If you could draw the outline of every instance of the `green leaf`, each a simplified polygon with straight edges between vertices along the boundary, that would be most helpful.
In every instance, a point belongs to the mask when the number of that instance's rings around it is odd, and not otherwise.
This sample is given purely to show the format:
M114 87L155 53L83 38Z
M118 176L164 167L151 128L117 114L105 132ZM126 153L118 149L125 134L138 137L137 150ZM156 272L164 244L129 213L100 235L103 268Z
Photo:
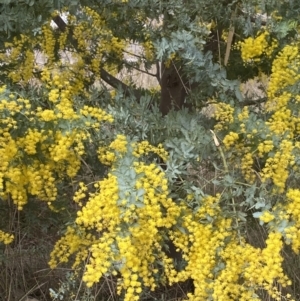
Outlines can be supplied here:
M262 216L263 212L254 212L253 215L254 218L260 218L258 217Z

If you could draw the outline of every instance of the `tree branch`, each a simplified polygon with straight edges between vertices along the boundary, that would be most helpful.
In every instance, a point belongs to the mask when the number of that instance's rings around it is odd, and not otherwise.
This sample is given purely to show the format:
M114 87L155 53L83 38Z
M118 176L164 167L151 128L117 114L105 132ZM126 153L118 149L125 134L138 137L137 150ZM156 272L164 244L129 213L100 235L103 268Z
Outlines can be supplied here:
M245 106L256 105L264 103L267 101L267 97L262 97L264 98L255 99L257 100L246 99L243 101L238 104L243 107Z
M161 85L161 79L160 68L159 61L156 62L156 66L157 72L156 73L156 77L160 85Z
M146 74L153 77L157 77L157 74L152 73L145 70L143 70L131 64L125 60L124 63L124 64L130 68L132 68L136 70Z

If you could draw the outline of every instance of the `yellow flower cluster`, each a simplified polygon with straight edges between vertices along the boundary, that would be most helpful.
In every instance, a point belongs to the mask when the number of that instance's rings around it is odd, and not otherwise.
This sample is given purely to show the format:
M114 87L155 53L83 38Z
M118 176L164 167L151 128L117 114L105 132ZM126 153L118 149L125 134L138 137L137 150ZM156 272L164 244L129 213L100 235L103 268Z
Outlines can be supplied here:
M261 59L261 55L265 55L268 57L270 57L275 49L278 47L278 42L274 39L270 40L270 34L267 30L262 33L258 33L258 34L255 38L251 37L248 38L242 42L239 43L239 47L241 51L241 55L242 59L245 63L252 62L259 62Z
M125 136L123 135L117 135L116 139L111 143L109 147L114 150L118 152L125 153L127 150L127 140Z
M56 39L54 35L54 29L51 27L50 22L49 23L43 26L42 29L43 35L41 39L42 48L47 57L48 61L47 63L50 64L54 61L55 57L55 49Z
M35 65L35 59L34 52L30 49L31 50L26 50L25 55L25 59L18 72L23 80L26 82L32 78ZM15 80L16 82L16 79Z
M108 150L107 147L99 147L97 152L98 154L98 158L101 163L105 165L111 166L116 160L116 156L113 151Z
M193 294L188 294L189 300L205 300L211 297L215 284L214 280L216 276L215 272L216 264L218 264L217 254L224 246L224 241L232 234L231 230L231 220L220 218L221 211L219 206L220 194L215 197L207 196L202 199L200 208L195 212L188 208L184 203L180 205L181 209L182 223L180 229L176 228L170 232L170 237L179 251L183 251L183 257L187 262L187 266L182 270L178 272L170 265L171 259L165 257L162 259L167 269L166 276L170 284L190 279L194 279L195 291ZM215 225L205 222L209 217L217 219ZM188 198L191 199L194 195L189 195ZM187 230L182 232L182 228ZM220 300L218 298L214 300Z
M290 109L288 109L285 107L281 107L281 108L275 111L266 123L271 131L275 134L284 136L283 135L289 131L291 137L293 136L296 129L296 126L299 121L297 117L294 117Z
M6 233L1 230L0 231L0 242L4 243L5 245L9 244L14 240L14 236L12 234Z
M49 121L53 121L57 119L58 117L55 113L55 112L56 111L47 109L45 110L39 110L37 114L38 117L42 120L47 122Z
M255 179L255 173L253 169L254 160L251 153L247 152L243 155L243 156L241 160L241 167L240 165L243 174L246 180L252 184Z
M12 94L7 95L5 86L1 88L0 117L0 130L1 134L0 139L0 154L1 158L0 177L0 196L6 198L7 194L11 194L13 201L18 207L18 209L22 209L24 204L27 202L27 192L31 193L33 188L32 187L37 184L31 177L34 168L29 168L18 161L24 155L32 155L36 154L36 144L43 140L41 132L37 131L36 129L25 131L24 136L18 137L11 134L19 128L19 121L20 115L25 117L31 119L33 115L29 110L30 108L29 101L21 98L16 99L16 95ZM25 130L23 125L21 130ZM15 164L16 161L20 163ZM32 166L35 164L33 161Z
M271 131L278 135L282 135L288 131L292 135L299 132L299 119L288 107L294 97L291 93L284 91L284 89L295 84L300 78L298 73L300 61L299 60L299 47L295 45L286 45L273 61L272 66L272 72L267 90L268 100L266 104L266 109L273 114L272 115L267 123Z
M96 76L100 76L100 66L105 64L105 60L103 58L105 55L114 56L118 58L123 58L123 51L126 46L126 41L114 36L111 31L106 25L105 19L97 12L89 7L83 7L82 10L86 17L82 20L78 19L74 16L69 16L69 22L71 26L74 26L73 35L77 42L78 49L81 53L81 56L89 58L89 62L88 66L84 66L90 68ZM109 68L113 69L118 66L110 64Z
M99 147L98 150L98 155L99 161L103 164L107 165L111 165L115 162L117 158L116 153L117 153L122 156L122 154L126 152L127 150L127 141L126 136L122 135L117 135L116 139L110 144L108 148L106 147Z
M300 190L298 189L289 189L286 195L287 197L290 201L288 205L286 207L289 214L293 215L293 219L296 223L296 224L300 226Z
M82 182L79 182L79 188L75 193L73 197L73 199L81 208L82 206L82 201L80 201L86 197L86 192L88 189L86 185Z
M264 211L262 215L258 218L265 223L269 223L270 221L274 220L275 216L268 211Z
M249 117L249 109L248 107L244 107L241 112L237 115L238 120L240 121L244 121L248 119Z
M184 257L187 261L187 265L185 269L179 272L173 279L169 279L170 283L176 282L188 279L189 277L194 280L195 290L193 294L188 294L189 300L197 301L210 299L213 281L215 277L214 273L214 269L217 263L216 258L217 250L222 248L224 239L230 235L225 229L230 226L230 220L222 222L222 226L226 226L223 230L219 229L213 229L212 225L208 224L207 225L199 223L197 220L193 219L192 214L190 214L186 217L184 217L184 224L187 228L190 234L185 236L189 239L187 242L183 241L184 245ZM178 245L178 237L175 241Z
M90 138L86 128L88 127L99 129L101 121L112 121L112 117L100 109L86 106L81 110L75 111L70 96L72 92L69 82L65 82L63 87L59 87L61 83L58 75L50 76L45 72L47 83L50 88L49 99L53 104L53 109L43 109L39 106L35 111L31 106L29 100L21 98L14 94L7 91L5 86L1 88L0 115L0 154L2 162L0 168L0 197L6 198L9 193L20 211L27 202L28 194L36 196L41 200L51 202L57 198L57 183L66 176L73 177L77 174L81 164L80 158L85 152L84 142ZM72 129L71 124L72 120L78 120L83 119L84 126ZM68 123L70 128L66 130L65 123ZM45 129L44 122L50 124ZM86 123L85 119L89 121L89 126Z
M207 216L209 216L213 217L218 216L221 211L219 204L221 196L219 195L221 194L216 194L216 196L205 196L202 201L201 207L198 210L196 214L196 218L203 219L207 218Z
M284 286L291 284L288 278L284 274L282 267L283 260L282 251L283 246L282 237L281 233L275 232L271 232L268 236L266 243L267 247L262 250L261 255L262 256L261 261L263 265L259 274L259 281L264 284L265 288L272 290L273 286L273 282L275 278L276 280Z
M193 240L193 246L189 248L190 254L185 257L189 260L186 270L180 272L171 279L176 282L185 279L186 275L190 275L194 279L195 289L194 294L188 294L189 300L201 301L210 298L213 300L259 300L255 293L257 289L264 289L272 296L276 296L280 295L273 285L275 279L284 286L289 285L290 282L283 272L282 266L283 258L281 255L282 246L281 235L278 233L270 233L267 242L267 247L262 250L245 243L239 244L232 238L230 243L224 246L224 239L230 235L230 232L223 229L230 229L230 221L223 220L220 224L220 231L213 232L210 225L205 226L198 223L189 228L191 232L197 235L189 237ZM216 264L222 264L222 268L216 269ZM216 261L217 257L221 257L221 262ZM195 228L198 229L195 233Z
M81 109L80 110L80 114L82 114L84 116L93 118L99 121L104 121L113 122L113 117L101 109L96 107L85 106ZM90 126L93 128L98 128L100 124L96 124L94 123ZM88 125L87 123L86 125Z
M37 147L38 143L43 143L43 141L47 138L43 135L43 131L40 131L36 129L28 129L27 133L23 136L25 137L20 137L18 140L18 146L24 149L27 154L32 155L37 153Z
M13 59L11 60L16 60L19 56L25 43L29 42L28 41L28 37L23 34L22 34L18 37L20 38L14 37L13 42L6 42L5 45L6 48L11 48L11 50L10 57Z
M274 287L275 280L283 286L289 285L290 282L283 272L282 266L283 258L281 254L283 245L281 233L271 232L266 242L267 247L263 249L253 247L237 237L237 233L232 228L232 220L222 216L220 205L220 195L202 197L198 210L194 211L186 205L193 198L193 193L187 196L188 202L176 203L169 197L168 182L163 171L155 163L147 164L139 160L145 154L153 150L149 143L143 142L129 143L124 135L118 135L108 148L114 155L113 168L106 178L98 182L95 186L98 190L90 195L87 202L78 213L76 221L77 229L82 229L82 237L73 230L55 246L51 260L52 268L58 263L67 260L65 254L69 256L78 252L76 265L87 258L87 249L91 253L83 278L87 286L91 286L107 273L120 273L121 277L118 281L118 293L125 291L124 301L139 300L141 292L147 287L154 290L156 286L156 277L160 272L161 278L171 284L193 278L196 292L188 295L189 300L201 301L206 299L219 300L239 300L246 301L259 300L255 293L259 289L264 289L272 296L279 297L280 293ZM186 264L185 268L178 272L175 268L172 260L161 247L167 232L178 251L182 251ZM127 179L126 172L121 169L123 159L128 156L128 152L135 155L131 157L136 160L129 168L130 179ZM82 182L74 200L79 203L86 195L87 188ZM267 211L261 217L262 222L270 222L275 216ZM281 154L289 153L289 144L287 139L280 147ZM299 200L300 192L295 193L291 191L287 198ZM288 210L297 213L296 202L290 202L295 204ZM290 231L285 233L295 239L296 231ZM75 241L72 251L68 248L71 238ZM157 265L157 260L163 263L163 269ZM176 226L180 220L180 227Z
M103 231L108 228L113 233L117 227L120 223L120 210L117 205L118 197L118 186L117 179L114 175L109 174L107 178L99 182L97 186L101 187L100 193L92 194L87 203L78 213L76 223L80 226L87 229L95 229L99 232Z
M63 160L68 160L68 158L72 157L73 150L71 148L74 142L74 136L76 136L76 132L71 134L68 134L64 135L63 133L59 132L55 134L55 142L51 145L49 147L49 152L50 156L54 162L65 161Z
M107 147L98 147L98 157L101 163L107 165L112 165L112 163L116 161L117 157L116 153L120 156L127 151L127 141L125 135L117 135L116 139ZM144 155L147 155L152 152L152 153L156 154L165 161L167 160L168 154L164 148L162 144L155 146L151 145L148 141L142 141L140 142L135 142L131 143L130 148L132 148L132 152L135 157L139 158Z
M226 129L230 123L232 123L234 119L233 118L234 109L231 105L224 103L213 104L214 110L213 116L218 122L215 126L215 130L217 131L219 130Z
M60 32L58 40L59 48L60 49L62 50L66 48L67 44L67 40L70 34L69 26L68 28L67 26L63 32Z
M230 132L224 137L223 142L224 144L227 149L234 145L237 140L239 139L239 137L238 133L233 132Z
M64 263L68 262L70 256L75 255L74 263L73 268L77 267L82 261L86 259L88 255L88 251L89 247L95 239L93 235L85 233L84 229L75 229L68 225L66 232L62 238L56 242L53 250L50 255L49 267L54 268L60 263Z
M104 233L101 237L93 243L89 242L91 245L89 249L91 254L89 259L89 263L86 265L86 269L84 274L82 278L88 287L91 287L95 283L97 283L102 276L109 271L114 260L114 254L112 249L112 245L115 239L111 237L111 233Z
M144 46L143 47L144 53L145 58L149 61L153 61L154 57L154 47L149 35L146 35L146 41L140 45ZM170 65L170 63L175 56L175 53L174 53L169 57L167 65Z
M299 255L300 247L300 190L298 189L289 189L286 195L288 202L286 206L285 205L285 209L295 224L285 229L286 236L288 240L292 241L292 247L295 253Z
M149 271L149 266L154 266L156 261L154 254L161 259L165 256L161 244L165 230L173 227L181 213L181 209L169 196L168 182L162 169L156 164L147 164L138 160L141 155L150 152L154 152L160 155L166 155L162 146L155 148L144 141L140 143L129 143L124 135L118 135L108 148L114 155L113 168L106 178L98 182L95 186L98 190L94 193L90 194L87 202L77 214L76 225L90 233L98 233L99 238L92 242L89 248L91 255L84 274L83 279L88 286L93 286L106 272L115 273L120 272L121 278L117 285L119 293L124 290L126 292L124 301L138 300L143 287L155 288L156 284L155 276L158 272L157 267ZM55 246L52 257L52 264L62 262L59 258L66 251L69 255L71 252L65 250L69 238L67 237ZM129 174L134 175L135 179L128 179L124 172L119 171L123 158L130 153L134 161ZM73 198L78 204L86 195L87 188L82 182L78 191ZM207 199L207 208L213 208L213 199ZM124 181L128 183L124 189ZM171 269L172 263L167 266ZM67 260L63 256L63 261Z
M50 90L49 93L49 101L51 101L56 104L55 105L55 109L57 110L57 114L59 118L62 118L67 120L78 119L79 119L79 117L73 107L73 103L71 99L72 94L72 86L69 81L62 81L62 77L61 79L59 75L54 75L52 80L54 88L54 91ZM63 83L63 87L60 88L59 85L60 87Z
M287 227L284 231L286 239L286 244L291 244L292 249L295 253L299 255L300 251L300 231L299 226L289 226L291 227Z
M158 144L158 146L153 146L147 141L143 141L138 143L133 143L132 145L134 149L133 153L134 155L135 156L139 158L140 157L143 155L146 155L150 153L151 152L156 154L165 161L166 161L168 157L168 153L164 148L162 144Z
M225 267L220 272L215 281L215 287L213 293L214 300L222 300L225 296L225 300L260 300L255 297L254 292L254 281L247 283L247 276L248 274L247 267L256 262L259 251L249 245L242 245L238 244L234 241L231 241L221 253L221 257L223 260ZM246 279L241 281L241 277L244 272L246 277ZM254 277L256 274L254 272Z
M27 48L25 51L25 47L30 43L31 47L36 42L31 40L26 36L22 34L18 38L14 37L13 41L10 43L5 43L5 47L8 51L5 52L0 55L0 62L7 63L9 62L13 64L18 66L18 70L14 70L9 71L7 75L12 81L16 82L23 81L27 82L28 80L32 78L33 72L35 65L35 58L33 50Z
M183 257L187 262L187 266L179 272L171 268L170 259L163 257L162 260L167 269L167 278L170 284L175 283L189 279L193 279L195 287L194 294L188 294L188 300L199 301L210 299L213 300L240 300L245 301L260 300L255 293L259 289L263 289L272 297L280 297L280 294L274 285L275 280L284 287L291 284L290 280L284 275L282 267L283 258L281 254L283 246L282 237L281 233L273 232L270 233L266 242L267 247L263 249L256 248L246 243L244 240L238 241L236 232L232 230L232 220L221 217L220 213L219 200L220 196L212 197L211 196L203 198L203 205L196 213L192 211L183 204L181 206L183 223L181 227L187 230L187 234L180 230L171 231L171 238L178 249L183 251ZM204 221L208 214L216 218L215 224L199 223L199 221ZM264 214L262 218L265 222L272 221L273 215ZM284 297L290 301L290 295Z
M225 248L221 255L225 264L225 268L220 273L214 283L214 293L213 291L214 300L222 300L226 295L228 300L260 300L255 295L255 291L258 289L264 289L271 295L273 295L275 290L274 285L274 281L275 279L284 286L289 285L290 282L283 272L282 266L283 258L281 254L283 245L280 233L270 233L266 241L267 247L262 250L245 243L243 244L238 244L234 241L231 241Z
M89 7L82 7L81 14L76 16L68 14L68 24L63 32L55 29L51 26L51 19L42 27L41 34L31 37L25 35L21 35L13 39L12 43L5 43L6 51L0 55L0 62L13 66L16 65L18 69L12 69L7 72L7 76L15 82L23 81L27 85L29 80L35 76L39 77L33 81L39 84L40 76L40 72L34 73L34 71L42 71L46 68L59 72L60 76L60 85L63 86L65 81L71 81L73 92L83 94L87 93L85 86L87 82L91 83L100 77L100 67L107 67L111 70L119 68L118 63L114 64L111 61L108 63L106 58L112 56L118 60L123 58L123 51L128 43L119 37L114 36L112 32L106 24L105 19L97 12ZM34 49L39 49L40 54L47 59L43 64L39 64L36 60L36 53ZM68 37L70 34L70 28L72 28L72 36L77 43L69 44ZM77 51L71 51L71 60L69 48L75 47Z
M266 154L267 154L271 151L272 151L274 147L273 142L272 140L264 140L263 142L259 143L258 147L257 148L258 152L258 156L261 157L262 157Z
M282 140L279 149L274 156L267 159L265 166L262 170L261 174L263 182L267 180L267 179L271 179L276 187L277 187L279 192L283 192L285 188L286 182L289 175L289 171L288 168L293 164L294 160L294 156L292 153L294 146L292 140Z
M267 93L269 98L269 102L273 102L277 92L290 85L293 85L299 78L298 72L299 64L299 50L298 46L294 45L286 45L282 50L275 59L272 64L272 72L268 87ZM280 107L281 103L277 106ZM275 100L277 102L276 97Z
M77 44L77 50L82 52L84 56L87 56L88 54L88 50L90 47L89 42L89 38L93 37L92 36L90 32L88 32L88 28L89 24L87 21L82 21L79 23L72 22L71 26L74 26L73 35L76 40ZM96 30L96 28L93 29Z
M40 200L49 202L56 200L57 190L55 180L56 180L53 175L53 171L55 170L53 166L41 164L38 160L34 160L34 162L29 166L22 165L18 167L14 167L10 166L4 174L6 178L10 179L10 181L6 181L5 190L1 195L5 196L6 194L10 193L14 203L18 206L18 210L22 210L24 205L27 203L28 193L38 196Z

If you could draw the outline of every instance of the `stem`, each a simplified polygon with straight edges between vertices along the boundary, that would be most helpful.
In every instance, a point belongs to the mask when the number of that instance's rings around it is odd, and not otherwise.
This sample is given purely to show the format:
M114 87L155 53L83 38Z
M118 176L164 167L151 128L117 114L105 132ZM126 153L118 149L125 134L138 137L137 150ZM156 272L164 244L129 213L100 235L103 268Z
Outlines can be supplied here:
M235 217L236 226L239 240L240 245L242 241L241 239L241 235L239 227L237 212L236 208L236 204L233 196L231 199L232 201L233 209ZM221 146L218 147L218 148L222 158L226 174L229 175L229 171L225 156L223 152L223 150ZM231 195L233 195L233 192L231 187L229 187Z
M226 159L222 148L218 141L216 136L214 132L211 129L211 131L213 135L214 141L221 155L225 171L225 174L229 175L229 171ZM239 243L242 244L241 234L240 231L239 226L237 213L235 199L234 201L234 197L231 198L233 209L233 211L235 216L235 220L237 232L239 240ZM231 187L229 187L231 195L233 195L233 192Z

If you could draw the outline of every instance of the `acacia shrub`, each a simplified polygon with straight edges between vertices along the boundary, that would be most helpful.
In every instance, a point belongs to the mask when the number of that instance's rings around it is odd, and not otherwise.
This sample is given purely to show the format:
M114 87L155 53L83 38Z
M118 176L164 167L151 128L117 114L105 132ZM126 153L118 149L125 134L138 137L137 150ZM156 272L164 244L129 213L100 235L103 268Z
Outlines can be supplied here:
M183 3L175 0L152 8L145 2L104 2L100 7L95 1L69 13L67 24L55 30L48 19L32 36L27 30L7 41L0 57L3 68L1 74L7 84L1 88L1 155L3 159L0 172L2 182L1 203L11 199L18 210L26 210L27 204L35 198L46 203L53 212L71 211L64 233L55 245L49 260L51 268L70 265L89 289L103 279L112 275L117 278L117 292L124 300L138 300L162 285L192 280L196 290L185 293L188 300L260 300L263 295L277 299L295 299L287 288L292 283L283 268L284 262L283 250L288 244L296 255L299 251L298 189L297 185L299 160L298 119L299 49L296 23L292 23L293 13L285 13L287 3L278 2L270 4L273 12L262 29L262 22L246 23L247 13L255 16L255 6L248 2L229 6L205 1ZM180 81L188 100L200 107L210 104L215 107L211 120L199 110L170 111L164 118L155 104L160 95L132 87L112 76L129 63L123 60L126 44L131 40L141 43L145 49L138 62L146 67L157 60L177 73L175 82L165 81L170 89ZM222 66L221 52L227 42L219 42L218 52L206 51L203 45L217 26L210 21L216 17L224 28L234 25L240 40L232 51L228 66ZM270 76L265 99L243 99L237 78L245 78L250 68L250 75ZM190 170L199 168L203 162L209 162L218 176L212 181L218 193L206 194L191 175ZM248 241L246 230L255 218L267 233L260 247ZM63 187L68 181L78 187L72 196L73 206L62 201ZM170 241L182 255L182 264L178 267L166 251ZM102 85L97 92L92 87L100 78L119 90L110 92ZM154 19L163 14L164 18L163 28L152 26L147 18ZM44 65L36 65L35 50L41 51L47 59ZM0 231L1 239L6 245L13 240L12 234ZM40 84L39 90L27 92L33 79ZM83 174L83 166L90 166L94 179ZM67 51L72 53L73 61L65 61L62 54ZM201 8L208 13L192 18L193 12ZM116 26L115 18L124 21L125 26ZM259 109L245 104L258 105L265 102ZM271 8L262 6L262 10L268 12ZM52 17L58 17L57 10Z

